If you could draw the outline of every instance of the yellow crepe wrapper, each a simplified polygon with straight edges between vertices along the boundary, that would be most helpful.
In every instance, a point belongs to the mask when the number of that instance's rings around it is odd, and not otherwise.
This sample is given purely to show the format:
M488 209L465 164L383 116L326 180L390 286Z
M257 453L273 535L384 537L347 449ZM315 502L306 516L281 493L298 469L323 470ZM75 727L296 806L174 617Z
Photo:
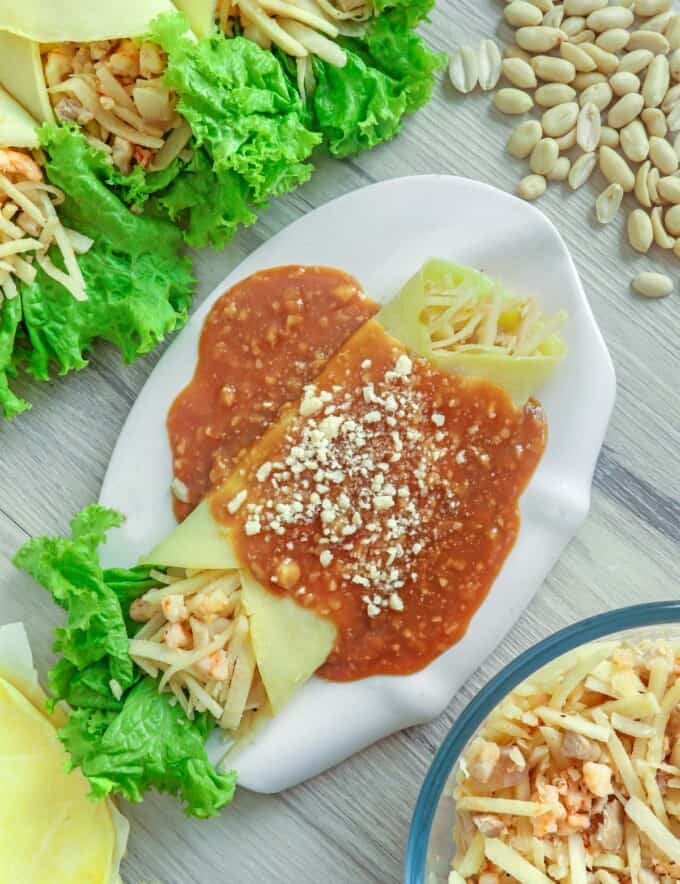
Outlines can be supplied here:
M466 267L442 260L430 260L380 312L377 317L386 330L414 352L423 357L442 370L452 374L481 377L496 383L510 393L516 405L523 405L547 380L566 355L566 345L556 334L549 335L532 354L519 356L507 354L500 347L466 346L443 350L434 349L424 315L426 308L426 288L428 284L450 291L463 290L474 299L481 300L494 294L508 301L508 311L500 316L499 324L511 332L521 319L516 309L516 297L499 290L497 284L486 275Z

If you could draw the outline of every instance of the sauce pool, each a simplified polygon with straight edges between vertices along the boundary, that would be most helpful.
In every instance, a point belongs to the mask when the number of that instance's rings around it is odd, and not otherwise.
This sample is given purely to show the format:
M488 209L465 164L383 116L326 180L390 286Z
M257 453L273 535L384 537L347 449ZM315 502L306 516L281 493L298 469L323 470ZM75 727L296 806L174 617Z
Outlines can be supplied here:
M365 296L358 282L346 272L332 268L292 265L261 271L235 285L215 303L205 322L200 342L197 368L190 384L178 395L168 414L167 427L173 460L173 509L179 522L186 518L208 493L226 479L239 457L274 421L281 406L300 397L304 386L318 375L332 355L379 308Z

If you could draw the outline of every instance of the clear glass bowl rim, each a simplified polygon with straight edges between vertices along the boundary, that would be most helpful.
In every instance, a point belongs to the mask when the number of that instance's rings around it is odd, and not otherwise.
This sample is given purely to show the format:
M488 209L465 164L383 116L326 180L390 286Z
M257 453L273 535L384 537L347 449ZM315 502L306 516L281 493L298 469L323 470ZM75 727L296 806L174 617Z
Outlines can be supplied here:
M680 624L680 601L662 601L636 605L602 613L573 624L562 629L528 649L495 675L466 707L453 725L437 753L422 785L412 817L406 852L404 884L426 884L425 877L428 844L434 818L442 792L451 771L465 745L489 713L512 689L538 669L557 657L587 642L628 630L668 624Z

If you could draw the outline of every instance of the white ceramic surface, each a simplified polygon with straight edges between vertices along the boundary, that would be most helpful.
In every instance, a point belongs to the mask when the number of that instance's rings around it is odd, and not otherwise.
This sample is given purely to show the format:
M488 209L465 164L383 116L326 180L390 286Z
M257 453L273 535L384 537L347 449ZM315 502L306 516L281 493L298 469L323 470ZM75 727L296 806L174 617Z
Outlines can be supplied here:
M567 249L554 227L536 208L490 186L462 178L431 175L382 182L341 197L301 218L254 252L209 296L161 360L133 406L114 451L101 491L100 501L128 515L125 525L112 534L102 553L106 564L130 565L174 528L169 489L171 462L165 431L165 415L175 396L192 377L203 320L216 299L235 282L259 270L280 264L301 263L334 265L356 275L372 298L385 303L428 257L446 257L485 271L512 289L537 295L549 312L565 307L570 317L564 332L570 351L566 362L539 394L549 420L549 443L542 461L521 501L522 525L517 543L464 639L421 672L410 677L377 677L344 685L313 678L237 760L240 785L259 792L273 792L288 788L330 767L387 734L437 716L468 677L512 627L588 513L593 470L614 402L615 380L612 364Z

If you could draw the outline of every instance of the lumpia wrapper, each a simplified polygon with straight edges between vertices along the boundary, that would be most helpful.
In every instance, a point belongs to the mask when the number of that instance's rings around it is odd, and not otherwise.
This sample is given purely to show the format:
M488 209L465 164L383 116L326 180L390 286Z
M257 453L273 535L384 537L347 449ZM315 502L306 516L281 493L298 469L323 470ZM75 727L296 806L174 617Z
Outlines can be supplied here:
M185 16L191 28L197 37L201 38L207 35L215 26L217 4L216 0L175 0L175 5Z
M0 759L2 763L3 787L12 800L0 809L0 823L3 834L0 846L0 867L16 881L31 881L37 884L71 884L76 878L97 884L120 884L120 864L125 852L129 829L128 823L109 800L94 803L87 797L89 785L78 769L66 775L64 768L66 754L55 730L66 720L62 709L49 714L45 706L46 697L39 684L27 636L22 623L0 626Z
M35 148L39 147L38 127L36 122L24 108L4 89L0 85L0 148Z
M551 335L540 346L535 354L528 356L514 356L501 353L499 348L478 346L466 347L447 352L433 348L430 336L422 317L425 306L425 286L427 282L444 284L445 279L464 286L480 299L497 287L493 280L481 273L443 260L431 260L410 280L396 297L382 308L377 318L389 332L414 352L430 361L440 369L452 374L481 377L496 383L508 391L516 405L521 406L546 382L566 355L566 347L557 335Z
M151 21L159 14L175 10L174 4L169 0L110 0L106 2L94 2L85 0L0 0L0 29L39 43L84 42L129 37L137 37L145 34Z
M227 529L214 519L207 499L161 543L152 550L144 560L157 566L179 567L193 569L240 569L241 575L243 604L250 623L253 648L268 700L275 715L285 705L293 694L325 661L334 645L337 630L331 622L300 606L289 598L279 596L263 588L246 569L242 568Z

